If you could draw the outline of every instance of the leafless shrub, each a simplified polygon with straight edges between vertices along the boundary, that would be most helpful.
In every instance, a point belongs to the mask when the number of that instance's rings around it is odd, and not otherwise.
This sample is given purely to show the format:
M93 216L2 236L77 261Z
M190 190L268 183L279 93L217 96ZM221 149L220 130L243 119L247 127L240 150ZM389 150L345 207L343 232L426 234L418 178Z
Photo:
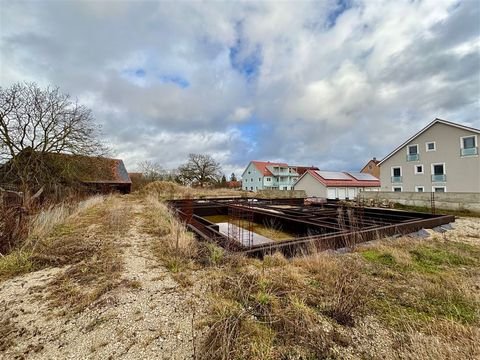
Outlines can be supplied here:
M9 252L23 241L28 233L27 228L27 219L21 208L10 208L0 205L0 254L5 254Z

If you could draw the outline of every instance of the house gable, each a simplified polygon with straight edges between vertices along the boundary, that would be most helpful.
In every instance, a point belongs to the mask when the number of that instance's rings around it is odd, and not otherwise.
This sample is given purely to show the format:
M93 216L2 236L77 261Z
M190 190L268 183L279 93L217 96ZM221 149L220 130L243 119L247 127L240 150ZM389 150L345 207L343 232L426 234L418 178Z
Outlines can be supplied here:
M441 119L437 118L434 120L425 127L411 137L382 159L377 165L380 166L387 160L400 151L406 146L410 143L428 130L435 125L442 124L469 131L480 134L480 130L470 127L448 121Z

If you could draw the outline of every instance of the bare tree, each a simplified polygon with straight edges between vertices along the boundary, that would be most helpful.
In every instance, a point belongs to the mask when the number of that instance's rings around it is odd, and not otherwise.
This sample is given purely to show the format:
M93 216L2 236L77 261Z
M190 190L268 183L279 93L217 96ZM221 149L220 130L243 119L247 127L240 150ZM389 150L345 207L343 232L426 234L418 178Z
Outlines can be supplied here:
M139 163L139 167L144 179L149 182L151 181L155 181L164 180L167 176L167 174L165 170L157 163L150 161L146 160L148 161L143 161Z
M198 185L202 187L207 184L218 182L221 175L221 169L220 164L213 159L210 155L202 154L190 154L187 162L179 167L179 176L183 183Z
M33 179L40 182L35 173L41 166L42 155L50 153L64 153L80 155L98 155L106 151L97 138L99 127L94 124L93 117L90 109L71 99L69 95L61 92L58 87L48 87L42 90L36 83L17 83L7 88L0 87L0 164L8 162L8 172L13 174L15 178L22 183L22 187L28 188L27 183ZM3 175L7 166L3 166ZM20 156L24 159L19 161Z

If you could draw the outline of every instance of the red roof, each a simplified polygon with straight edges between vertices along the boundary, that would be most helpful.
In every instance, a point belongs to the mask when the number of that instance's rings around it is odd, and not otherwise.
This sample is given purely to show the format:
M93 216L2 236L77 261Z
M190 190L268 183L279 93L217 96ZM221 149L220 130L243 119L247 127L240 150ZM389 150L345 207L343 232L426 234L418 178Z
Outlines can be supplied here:
M288 167L288 164L284 163L267 162L261 161L252 161L252 162L261 173L265 176L273 176L273 175L267 168L267 166L277 166Z
M319 168L314 166L295 166L296 170L296 171L299 175L303 175L307 170L319 170Z
M328 187L334 186L357 187L380 187L380 180L359 180L354 178L353 176L346 172L342 172L342 174L345 174L347 179L326 179L320 175L318 171L311 170L307 170L307 172L303 175L309 174L315 179L324 185Z
M226 183L228 188L241 188L242 184L241 181L227 181L227 183Z

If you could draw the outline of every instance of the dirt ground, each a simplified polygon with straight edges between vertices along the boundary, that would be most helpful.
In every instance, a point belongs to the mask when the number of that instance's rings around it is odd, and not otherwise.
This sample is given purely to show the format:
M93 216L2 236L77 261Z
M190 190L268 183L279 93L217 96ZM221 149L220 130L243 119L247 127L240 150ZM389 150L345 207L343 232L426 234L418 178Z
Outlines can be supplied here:
M0 308L2 313L0 323L8 329L8 339L0 350L0 359L24 358L35 359L153 359L193 359L196 345L194 341L197 335L196 323L205 308L205 284L200 271L193 275L193 285L186 290L174 281L170 273L153 259L149 249L149 236L139 232L139 216L142 210L142 205L136 204L133 210L135 218L133 224L126 233L116 238L117 245L123 249L124 271L122 278L139 282L137 289L120 288L104 295L100 302L77 314L65 315L57 309L52 309L44 298L44 285L67 268L50 268L8 280L0 284Z
M0 359L175 359L194 359L202 336L199 322L208 307L208 279L203 269L191 273L192 286L185 288L175 281L168 270L158 264L158 260L153 258L149 245L152 239L141 231L140 224L143 205L138 202L133 205L133 221L128 230L114 239L121 250L124 264L123 279L139 282L136 288L119 288L105 294L100 301L78 313L64 313L58 308L52 308L45 298L45 285L57 275L69 268L50 268L17 277L0 283L0 324L3 328L4 339L0 344ZM449 239L480 244L480 218L459 218L449 232ZM443 236L433 232L431 236Z

